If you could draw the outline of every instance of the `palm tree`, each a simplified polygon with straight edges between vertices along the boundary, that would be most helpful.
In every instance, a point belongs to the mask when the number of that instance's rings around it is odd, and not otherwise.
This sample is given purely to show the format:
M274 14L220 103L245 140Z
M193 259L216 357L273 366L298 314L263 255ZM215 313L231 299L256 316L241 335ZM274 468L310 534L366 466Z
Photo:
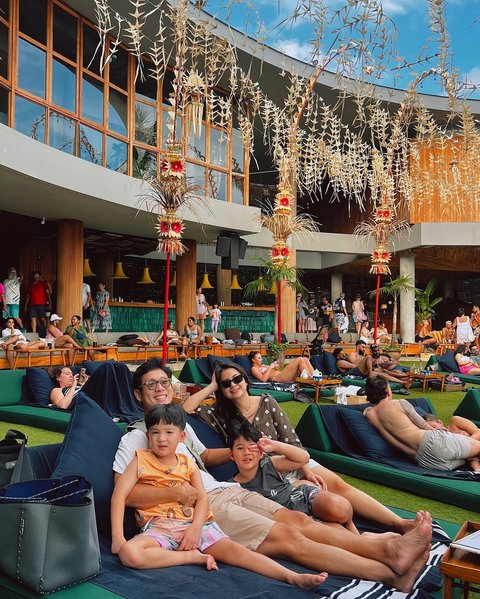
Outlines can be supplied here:
M397 325L398 303L401 292L416 291L415 287L412 284L411 277L402 275L394 279L390 279L388 283L382 287L379 288L380 295L390 296L393 300L393 308L392 331L392 339L391 344L395 348L397 336ZM376 293L376 290L369 292L370 297L374 297Z
M282 284L284 284L298 293L306 294L309 291L300 283L299 278L303 275L303 271L295 266L287 266L285 263L281 264L275 263L271 260L266 260L260 257L255 258L260 264L264 274L246 284L244 293L246 298L252 298L269 288L276 285L277 291L275 298L274 327L274 338L276 343L280 343L279 334L279 328L281 330L281 326L279 326L279 316L281 313L281 294Z

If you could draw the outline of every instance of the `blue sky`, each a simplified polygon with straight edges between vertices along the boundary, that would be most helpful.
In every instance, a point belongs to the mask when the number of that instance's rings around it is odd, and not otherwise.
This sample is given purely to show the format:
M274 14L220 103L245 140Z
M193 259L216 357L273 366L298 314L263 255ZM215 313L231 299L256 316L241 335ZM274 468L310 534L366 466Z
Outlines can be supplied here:
M279 28L275 27L289 16L296 5L297 0L250 0L253 8L249 9L247 3L233 0L228 18L224 9L220 9L221 0L207 0L205 8L208 12L225 19L233 26L238 29L251 32L255 30L258 17L262 20L268 33L268 44L290 55L307 61L311 47L308 42L312 35L312 25L307 22L298 22L293 26ZM480 35L480 0L446 0L446 21L450 35L455 67L462 77L480 85L480 54L478 50ZM428 45L427 54L434 54L439 47L432 43L434 36L428 29L429 18L426 0L384 0L383 5L384 13L393 20L398 31L397 48L398 53L409 62L415 62L424 45ZM422 85L421 91L428 93L440 93L436 82L432 79ZM407 87L413 76L404 70L396 86L403 88ZM392 85L394 80L393 70L377 83ZM348 0L326 0L324 4L336 8ZM434 60L429 64L414 67L415 74L436 65ZM478 90L474 97L480 97Z

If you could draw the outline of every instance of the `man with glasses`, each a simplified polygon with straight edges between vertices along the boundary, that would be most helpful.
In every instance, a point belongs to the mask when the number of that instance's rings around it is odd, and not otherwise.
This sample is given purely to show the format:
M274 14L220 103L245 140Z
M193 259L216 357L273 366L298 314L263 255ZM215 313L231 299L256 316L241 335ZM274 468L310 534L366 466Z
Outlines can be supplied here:
M396 537L382 535L364 536L356 535L343 528L334 528L312 520L304 514L286 509L256 493L244 489L237 483L216 481L204 468L219 465L231 460L229 448L208 449L199 440L191 427L187 424L187 436L184 443L178 446L177 453L184 453L197 460L215 519L224 532L234 540L253 550L272 557L289 559L315 571L325 570L332 574L378 581L403 591L410 591L416 578L426 562L431 535L431 516L426 512L420 512L410 531ZM145 413L155 405L172 403L173 395L170 370L159 360L154 358L139 366L133 376L134 393ZM194 506L196 497L196 491L187 483L169 489L137 484L128 497L127 505L144 509L163 502L177 501L186 506ZM136 423L121 440L113 465L115 482L126 468L135 455L136 450L147 447L144 419Z
M15 321L19 329L23 332L25 331L20 315L20 288L22 281L22 276L17 276L17 272L15 267L10 267L8 271L8 277L3 282L5 289L5 297L6 311L8 312L8 316L14 318Z

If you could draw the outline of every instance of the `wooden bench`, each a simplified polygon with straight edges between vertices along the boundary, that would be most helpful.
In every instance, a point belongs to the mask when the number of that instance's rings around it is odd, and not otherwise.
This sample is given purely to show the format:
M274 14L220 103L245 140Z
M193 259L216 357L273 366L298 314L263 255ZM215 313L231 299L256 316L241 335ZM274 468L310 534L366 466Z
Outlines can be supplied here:
M54 354L60 355L62 363L65 367L66 361L65 355L69 350L65 348L48 348L44 349L13 349L15 355L14 360L13 369L15 370L17 367L19 358L23 355L27 357L27 367L32 367L32 358L37 358L37 357L41 360L45 357L49 357L49 366L52 367Z
M419 343L405 343L401 345L401 356L413 356L420 357L420 354L424 352L424 346Z

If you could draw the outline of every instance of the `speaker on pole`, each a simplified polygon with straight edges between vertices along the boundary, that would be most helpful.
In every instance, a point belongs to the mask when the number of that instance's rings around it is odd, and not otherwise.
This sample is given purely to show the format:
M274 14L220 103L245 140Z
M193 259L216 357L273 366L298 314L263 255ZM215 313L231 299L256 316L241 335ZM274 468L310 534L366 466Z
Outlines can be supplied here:
M216 255L223 257L228 257L230 253L231 240L230 237L224 236L218 236L216 244Z

